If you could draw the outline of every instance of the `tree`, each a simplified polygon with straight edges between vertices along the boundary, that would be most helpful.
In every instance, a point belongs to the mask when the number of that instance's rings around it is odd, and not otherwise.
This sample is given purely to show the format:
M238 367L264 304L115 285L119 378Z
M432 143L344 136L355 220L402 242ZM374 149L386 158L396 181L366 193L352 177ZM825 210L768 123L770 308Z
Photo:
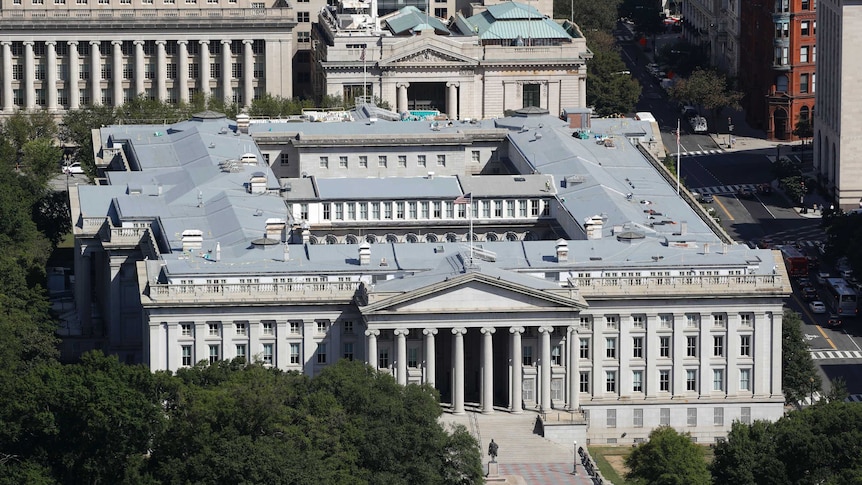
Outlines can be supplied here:
M785 310L782 323L782 379L785 397L785 402L792 404L797 403L805 397L810 395L816 390L820 390L822 383L820 377L817 373L807 345L803 339L801 328L802 321L798 313L789 310Z
M810 119L797 116L797 121L793 130L792 134L802 139L802 143L804 144L805 140L813 137L813 127Z
M788 483L785 474L784 465L777 457L777 449L779 445L773 438L774 423L759 420L749 425L736 421L734 422L726 441L718 443L715 448L714 459L710 466L715 484L762 485Z
M58 166L62 157L62 149L57 146L53 139L41 137L29 140L25 142L21 149L21 161L26 170L26 174L30 177L33 177L37 185L42 186L46 185L48 180L57 173Z
M603 33L593 33L590 37L590 45L593 52L593 58L587 65L587 91L586 95L588 105L593 106L598 116L609 116L628 113L633 111L641 93L641 87L638 81L629 74L617 48L613 45L613 39L610 35Z
M580 28L583 33L596 31L606 33L610 33L614 28L619 17L618 7L623 0L573 0L569 2L559 1L554 3L554 18L560 18L573 19L575 24Z
M670 91L671 97L679 101L686 101L695 104L712 113L713 119L717 118L723 108L741 109L739 102L742 98L743 93L728 89L726 77L714 70L697 69L687 78L678 79Z
M703 451L697 445L692 442L688 433L681 434L672 428L664 426L655 429L650 433L648 442L637 446L634 450L626 459L626 464L630 470L625 479L631 483L645 485L710 485L711 477L705 461Z
M117 120L113 107L98 105L75 110L71 110L63 117L62 128L59 134L60 140L65 144L76 148L72 160L79 162L87 175L91 177L95 176L96 172L92 138L92 129L114 124Z

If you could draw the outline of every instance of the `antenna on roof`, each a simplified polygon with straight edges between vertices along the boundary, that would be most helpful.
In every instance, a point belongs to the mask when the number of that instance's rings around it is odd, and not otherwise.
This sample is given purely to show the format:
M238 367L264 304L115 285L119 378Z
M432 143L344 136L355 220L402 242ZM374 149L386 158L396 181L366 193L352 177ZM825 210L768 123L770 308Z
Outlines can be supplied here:
M198 208L203 207L203 196L202 191L199 190L197 198L198 198Z

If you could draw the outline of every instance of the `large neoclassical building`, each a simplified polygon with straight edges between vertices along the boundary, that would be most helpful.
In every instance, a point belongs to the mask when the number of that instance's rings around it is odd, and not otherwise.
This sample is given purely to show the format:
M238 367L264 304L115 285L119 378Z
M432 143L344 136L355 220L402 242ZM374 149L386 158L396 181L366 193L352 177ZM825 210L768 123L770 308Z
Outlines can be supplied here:
M443 405L453 412L571 412L574 436L596 443L630 443L644 439L653 427L667 423L706 443L725 436L734 420L776 419L782 415L781 336L783 301L791 287L779 254L734 244L684 190L681 195L649 150L658 127L636 120L593 120L575 109L562 119L534 107L494 121L444 123L372 121L357 111L353 122L239 123L208 111L173 126L107 126L94 133L100 184L75 186L70 193L75 239L76 302L81 320L69 323L71 349L103 348L129 362L144 362L157 371L239 357L311 375L341 359L361 360L404 383L427 383L439 390Z

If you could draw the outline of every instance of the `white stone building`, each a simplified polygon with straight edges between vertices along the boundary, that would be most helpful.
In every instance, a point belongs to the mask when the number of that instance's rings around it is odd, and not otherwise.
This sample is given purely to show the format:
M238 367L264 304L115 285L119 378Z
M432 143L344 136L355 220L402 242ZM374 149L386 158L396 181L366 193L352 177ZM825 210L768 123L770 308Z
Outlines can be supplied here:
M862 207L862 164L859 160L859 154L862 149L862 98L859 87L862 58L856 54L854 46L862 44L862 6L856 3L837 0L824 0L817 3L817 43L818 47L816 105L814 112L814 165L823 183L842 209L857 209ZM812 92L814 82L812 77Z
M653 427L667 423L706 443L725 436L734 420L776 419L782 415L781 336L783 301L791 287L779 253L732 244L688 194L678 197L665 172L630 141L649 138L650 124L631 120L594 120L588 139L571 136L577 129L546 113L524 109L515 116L480 123L487 131L504 130L497 151L507 174L422 176L417 154L439 150L431 136L427 147L401 146L412 174L354 176L277 178L253 141L226 118L210 112L171 126L112 126L98 130L97 160L106 177L101 185L79 185L70 193L76 250L76 300L82 318L66 345L77 344L79 350L99 346L129 362L143 361L156 371L239 357L313 375L339 359L360 359L406 383L429 383L440 391L442 404L456 414L475 407L485 412L571 413L571 424L545 431L566 442L631 443L644 439ZM368 122L267 124L251 130L254 137L273 129L302 134L325 127L362 136ZM419 136L433 132L426 122L392 122ZM329 148L332 157L348 156L348 167L359 159L353 146ZM301 163L320 164L311 156Z

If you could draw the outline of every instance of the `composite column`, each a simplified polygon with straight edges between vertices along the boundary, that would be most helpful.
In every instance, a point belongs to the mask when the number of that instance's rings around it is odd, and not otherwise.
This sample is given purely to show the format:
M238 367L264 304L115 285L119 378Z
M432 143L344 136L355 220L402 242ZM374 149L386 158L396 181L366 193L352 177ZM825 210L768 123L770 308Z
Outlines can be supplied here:
M246 107L250 107L252 103L254 95L253 85L254 75L254 63L253 40L243 40L243 105Z
M48 111L55 112L58 107L57 85L58 78L57 66L56 45L56 41L45 41L46 51L47 73L47 83L43 85L43 90L46 90L47 104Z
M374 329L365 330L365 334L367 338L367 349L366 362L376 370L378 369L378 361L377 338L380 334L380 330Z
M3 100L3 110L9 112L14 111L15 108L12 84L13 70L12 64L11 41L3 41L2 43L3 65L3 84L2 88Z
M231 70L232 64L231 46L232 40L221 40L222 47L222 62L221 60L222 67L221 72L222 80L222 98L226 104L232 100L232 89L231 84L232 74Z
M134 97L139 96L145 92L145 78L146 80L145 64L144 41L138 40L134 41L135 51L135 78ZM119 104L116 100L114 104Z
M550 390L551 378L551 360L550 335L553 331L553 327L547 326L537 328L541 335L541 392L540 411L546 412L551 410L551 394Z
M91 58L90 73L91 105L94 106L101 104L101 61L100 42L96 41L90 41L90 52Z
M512 372L511 379L511 394L510 411L514 414L519 414L523 412L522 399L522 348L521 335L525 332L525 327L511 327L509 330L512 336L511 361L511 368Z
M453 400L452 406L453 414L460 415L465 414L464 403L465 365L464 346L464 336L467 330L466 328L452 328L453 338Z
M178 98L181 102L185 103L189 102L189 90L188 86L189 72L188 41L184 40L177 41L178 47L178 59L177 78L179 94L178 92Z
M25 60L24 69L25 83L24 87L25 107L28 110L34 110L36 105L35 94L35 69L34 46L34 42L30 41L23 42L25 50Z
M210 61L209 40L201 40L200 42L200 89L205 98L209 97L211 93L210 88Z
M493 413L493 335L496 329L492 327L485 327L480 329L482 336L482 392L481 396L482 404L482 414L488 414Z
M570 410L575 410L579 409L579 386L580 382L579 359L579 336L577 332L578 327L574 326L569 326L567 330L568 355L569 359L567 367L569 376L569 397L568 401Z
M125 102L123 95L123 64L122 41L112 41L112 66L113 88L113 98L112 102L114 106L119 106Z
M399 83L396 85L397 89L397 109L399 113L407 111L408 107L408 91L409 83Z
M428 328L423 330L423 334L425 335L425 383L433 387L435 386L436 378L436 360L435 337L438 332L438 330L434 328Z
M156 75L158 86L158 90L157 97L159 101L165 102L169 101L167 95L168 83L167 74L166 51L166 41L162 40L158 40L155 42L157 50L157 67Z
M397 339L396 342L396 376L397 382L401 385L407 385L407 364L406 337L410 330L401 328L393 331Z
M447 114L450 119L459 119L458 114L458 91L459 83L455 82L448 82L446 85L448 90L446 100L446 104Z
M69 108L71 110L80 109L80 95L78 86L78 82L80 77L80 69L78 53L78 41L68 41L68 48L69 79L65 82L68 90Z

